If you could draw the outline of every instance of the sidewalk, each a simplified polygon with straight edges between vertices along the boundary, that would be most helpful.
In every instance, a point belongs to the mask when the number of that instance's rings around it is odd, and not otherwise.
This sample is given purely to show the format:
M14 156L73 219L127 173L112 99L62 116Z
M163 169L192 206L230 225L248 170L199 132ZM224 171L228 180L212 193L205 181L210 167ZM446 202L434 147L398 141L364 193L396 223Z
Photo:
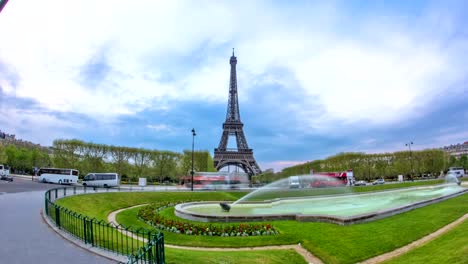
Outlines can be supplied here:
M48 227L42 220L40 210L44 203L44 191L36 191L32 192L13 193L0 195L0 211L2 215L2 223L0 226L0 263L18 264L22 263L79 264L81 263L96 264L116 263L105 258L95 255L72 244L65 241Z

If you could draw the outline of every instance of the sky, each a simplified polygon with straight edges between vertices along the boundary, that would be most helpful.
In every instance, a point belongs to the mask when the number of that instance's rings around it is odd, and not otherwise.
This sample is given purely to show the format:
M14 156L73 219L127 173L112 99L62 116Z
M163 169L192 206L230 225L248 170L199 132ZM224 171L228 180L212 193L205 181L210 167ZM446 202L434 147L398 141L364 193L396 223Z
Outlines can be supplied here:
M405 143L412 141L415 150L468 142L468 1L173 1L117 1L91 0L73 1L51 0L15 0L8 3L0 14L0 130L22 139L50 147L54 139L78 139L89 142L181 152L192 147L192 127L196 130L195 149L213 152L220 141L227 108L230 69L229 60L234 47L237 58L238 93L241 119L248 144L261 168L278 171L285 167L327 157L340 152L358 152L375 153L407 150Z

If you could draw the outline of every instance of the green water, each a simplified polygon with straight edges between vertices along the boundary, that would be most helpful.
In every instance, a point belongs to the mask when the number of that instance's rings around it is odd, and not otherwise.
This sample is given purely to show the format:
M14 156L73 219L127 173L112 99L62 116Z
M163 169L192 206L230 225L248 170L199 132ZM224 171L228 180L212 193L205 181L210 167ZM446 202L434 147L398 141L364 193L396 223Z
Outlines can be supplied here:
M464 190L464 188L456 185L449 186L421 187L391 191L376 192L364 194L354 194L329 197L312 197L301 199L286 199L266 204L236 204L232 206L230 212L223 212L218 204L208 204L188 206L184 207L185 210L195 213L199 213L205 215L253 215L276 214L305 214L328 215L347 217L397 208L414 203L423 201L448 195Z

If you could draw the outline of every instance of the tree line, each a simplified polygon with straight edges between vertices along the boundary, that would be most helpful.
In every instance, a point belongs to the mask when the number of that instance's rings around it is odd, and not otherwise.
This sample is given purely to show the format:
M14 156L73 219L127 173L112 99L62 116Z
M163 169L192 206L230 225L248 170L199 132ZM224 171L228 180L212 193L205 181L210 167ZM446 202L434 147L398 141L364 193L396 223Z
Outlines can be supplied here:
M99 144L74 139L70 140L57 139L53 143L52 152L48 151L43 148L19 146L0 142L0 164L8 165L13 173L33 173L33 167L54 167L79 169L81 177L90 172L117 172L124 181L135 181L140 177L147 177L149 182L180 181L182 177L189 176L192 164L192 152L185 149L182 153L162 150L155 150ZM458 159L441 150L435 149L418 151L403 151L391 153L369 154L356 152L340 153L322 160L316 160L283 169L281 172L276 173L269 171L253 177L254 181L263 182L271 182L278 179L294 175L310 174L312 169L317 172L326 171L342 171L353 169L356 180L370 180L382 177L389 179L395 179L399 174L408 177L429 174L435 176L453 166L468 168L468 157L465 155ZM194 171L215 171L212 157L208 151L194 151Z
M53 142L53 155L52 159L55 167L79 169L81 176L91 172L115 172L119 174L124 181L135 181L140 177L146 177L149 182L180 181L181 177L190 175L192 163L192 152L186 149L181 153L163 150L153 150L141 148L126 147L92 143L75 139L71 140L58 139ZM195 171L216 171L213 166L213 161L208 151L193 151L194 160L193 165Z
M0 143L0 164L9 165L11 173L29 174L33 173L33 167L46 167L53 163L49 154L44 148L36 147L31 147L17 146L14 144L6 144Z
M296 175L310 174L312 170L319 172L345 171L349 169L353 169L354 177L358 180L365 180L369 181L381 177L389 179L396 179L398 175L403 175L407 178L415 177L425 175L439 176L442 171L446 171L449 166L468 166L466 155L458 160L450 156L445 151L436 149L430 149L419 151L401 151L392 153L370 154L350 152L351 153L340 153L322 160L316 160L286 168L279 173L267 172L254 178L260 182L269 182L289 176Z

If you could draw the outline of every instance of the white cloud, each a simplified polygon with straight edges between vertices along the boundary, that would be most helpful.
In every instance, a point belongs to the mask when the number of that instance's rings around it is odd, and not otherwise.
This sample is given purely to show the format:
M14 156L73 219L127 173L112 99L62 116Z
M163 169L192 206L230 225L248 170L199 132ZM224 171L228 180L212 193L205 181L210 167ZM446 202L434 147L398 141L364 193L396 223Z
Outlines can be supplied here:
M174 129L170 126L165 124L150 124L146 126L148 128L153 130L157 132L165 131L169 131L169 132L173 130Z
M345 124L365 121L367 125L381 126L418 116L431 100L449 91L450 85L467 75L468 64L464 54L468 54L468 39L462 37L451 39L449 44L444 42L457 25L452 20L450 12L437 13L437 9L429 9L428 14L412 19L388 15L364 15L351 19L340 6L327 3L300 7L271 6L270 2L166 1L138 1L132 4L116 1L72 1L47 0L43 1L12 1L0 17L2 25L0 59L13 68L19 77L19 85L15 88L0 79L5 94L37 100L43 108L54 111L78 113L106 121L121 115L132 115L147 109L165 109L177 106L177 102L188 100L226 103L229 78L228 50L221 56L218 51L235 45L239 61L238 65L240 98L248 97L255 84L260 83L272 69L282 69L291 73L295 80L272 76L272 81L302 95L302 101L281 101L282 108L296 113L296 118L304 129L328 131L338 123ZM111 69L102 82L93 87L87 87L76 78L83 68L99 52L104 52L106 61ZM183 71L169 62L174 58L193 67ZM171 72L173 80L163 81L163 72ZM198 54L202 65L189 61Z
M22 110L14 109L9 105L6 107L1 107L0 110L2 114L0 117L0 124L1 130L9 134L15 134L18 139L30 141L36 144L40 144L44 146L50 146L53 140L60 138L70 138L74 136L68 131L79 130L83 128L81 124L66 120L60 119L50 113L38 112L34 110Z

